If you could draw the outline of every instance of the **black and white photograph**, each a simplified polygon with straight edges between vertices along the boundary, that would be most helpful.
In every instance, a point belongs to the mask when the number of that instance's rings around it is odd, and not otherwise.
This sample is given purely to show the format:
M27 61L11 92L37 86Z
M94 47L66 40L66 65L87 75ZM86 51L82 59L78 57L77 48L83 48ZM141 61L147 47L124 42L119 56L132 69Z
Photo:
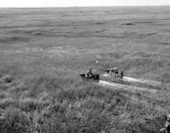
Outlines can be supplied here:
M0 0L0 133L170 133L170 0Z

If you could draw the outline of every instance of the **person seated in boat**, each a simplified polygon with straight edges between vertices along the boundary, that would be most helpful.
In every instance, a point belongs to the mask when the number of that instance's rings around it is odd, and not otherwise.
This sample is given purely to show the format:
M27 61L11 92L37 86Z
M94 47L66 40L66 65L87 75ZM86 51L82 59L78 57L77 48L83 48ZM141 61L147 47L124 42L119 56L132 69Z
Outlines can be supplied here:
M112 68L110 68L110 73L114 73L114 69Z
M117 75L118 75L118 69L115 67L110 69L111 73L113 73Z
M92 69L90 68L87 72L87 77L90 77L88 78L92 77L93 73L92 74Z

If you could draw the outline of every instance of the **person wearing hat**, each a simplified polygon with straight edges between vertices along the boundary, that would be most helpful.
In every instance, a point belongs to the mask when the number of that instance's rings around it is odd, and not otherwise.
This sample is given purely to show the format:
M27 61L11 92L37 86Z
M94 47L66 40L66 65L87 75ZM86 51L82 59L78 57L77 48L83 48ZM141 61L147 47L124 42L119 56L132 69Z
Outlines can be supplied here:
M110 68L110 73L114 73L114 69L112 68Z
M90 78L92 77L92 69L90 68L88 72L87 70L87 77Z
M118 71L117 67L114 67L113 69L115 74L118 75Z

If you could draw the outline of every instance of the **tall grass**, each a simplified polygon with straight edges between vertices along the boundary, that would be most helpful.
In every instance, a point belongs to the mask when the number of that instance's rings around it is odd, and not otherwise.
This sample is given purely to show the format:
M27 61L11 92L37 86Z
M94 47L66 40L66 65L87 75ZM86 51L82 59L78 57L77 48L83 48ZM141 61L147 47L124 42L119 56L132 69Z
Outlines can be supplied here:
M162 9L154 8L148 10L147 8L137 9L120 8L80 9L65 9L40 9L11 9L3 10L0 14L2 20L0 38L0 108L2 111L0 114L0 132L5 133L15 132L18 133L35 133L39 132L44 133L79 133L83 132L92 133L107 133L111 132L116 133L132 133L136 132L148 133L157 132L165 123L164 115L169 112L169 74L169 47L168 43L169 33L169 26L167 23L169 8ZM159 91L155 94L143 92L133 93L115 89L111 90L106 87L100 87L89 82L82 81L79 77L79 73L85 73L91 66L98 73L102 73L107 69L115 66L124 71L125 75L135 77L161 81L163 85L164 89L156 88ZM156 16L155 11L159 11L165 15ZM14 17L22 22L11 21ZM9 26L5 26L8 20L11 22ZM143 88L149 86L139 85ZM156 19L149 20L151 17Z

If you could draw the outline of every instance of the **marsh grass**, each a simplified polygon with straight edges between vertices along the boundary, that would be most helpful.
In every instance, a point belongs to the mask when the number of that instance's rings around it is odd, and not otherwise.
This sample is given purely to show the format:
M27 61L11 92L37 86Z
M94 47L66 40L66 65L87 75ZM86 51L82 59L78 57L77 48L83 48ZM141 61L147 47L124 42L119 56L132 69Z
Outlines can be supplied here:
M2 9L0 27L1 27L0 40L0 108L6 113L2 114L4 118L0 120L0 132L5 133L9 132L24 133L29 132L34 133L38 132L47 133L52 133L56 132L63 133L79 133L83 132L92 133L105 133L109 132L120 133L131 133L136 132L148 133L157 132L165 123L164 115L169 112L169 97L168 88L170 79L169 66L169 34L168 28L169 8L141 8L137 10L134 8L105 8L85 8L47 9ZM82 81L79 76L80 73L85 73L91 66L98 73L102 73L107 69L115 66L124 71L125 76L131 76L135 78L141 78L158 81L162 82L164 88L154 88L159 91L155 94L140 92L133 93L122 90L110 89L92 84L91 82ZM13 16L12 12L18 14L14 17L20 21L20 23L12 21ZM159 11L165 13L160 17L152 12ZM150 86L146 86L141 84L140 87L145 87L154 89ZM10 25L6 25L7 20L11 21ZM119 80L115 82L126 84ZM163 18L166 24L162 25Z

